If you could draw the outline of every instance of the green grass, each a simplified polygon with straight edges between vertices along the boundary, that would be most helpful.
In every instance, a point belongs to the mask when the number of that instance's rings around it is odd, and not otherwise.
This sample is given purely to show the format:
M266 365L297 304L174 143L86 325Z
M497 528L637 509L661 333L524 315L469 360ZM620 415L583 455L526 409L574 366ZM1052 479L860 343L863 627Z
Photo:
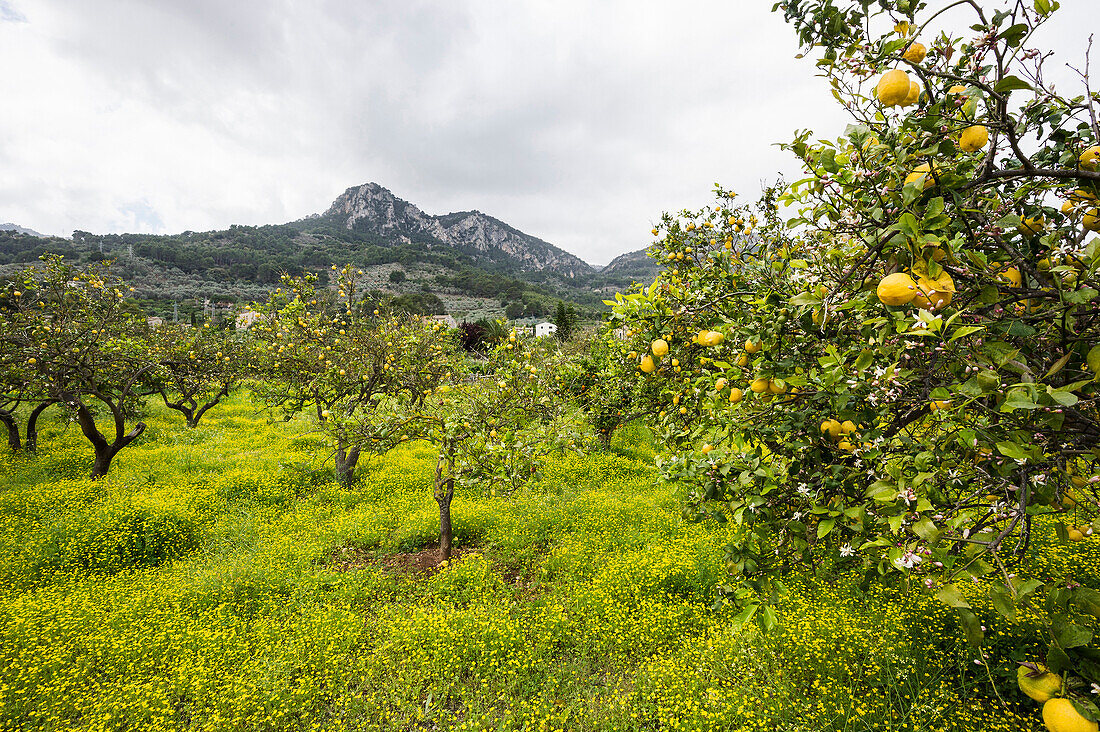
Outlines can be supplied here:
M617 433L611 453L553 459L538 480L510 499L457 495L453 510L460 556L446 569L418 574L389 569L387 557L421 548L436 538L438 515L430 490L434 453L430 444L411 444L365 464L352 491L330 482L324 443L302 422L270 423L239 396L210 414L195 431L154 408L147 434L119 455L108 479L89 482L90 452L76 428L53 422L45 429L38 457L4 455L0 466L0 729L711 730L1038 730L1036 707L1006 682L998 686L1014 711L999 709L975 653L960 645L950 612L919 594L884 587L862 594L850 572L794 575L782 608L783 629L766 637L732 628L730 611L712 609L725 528L682 523L677 496L656 481L646 430L631 426ZM990 640L986 650L993 673L1015 674L1010 661L1037 655L1041 634L1032 616L1008 624L984 609ZM1047 538L1037 561L1052 573L1065 564L1100 567L1100 541L1061 547Z

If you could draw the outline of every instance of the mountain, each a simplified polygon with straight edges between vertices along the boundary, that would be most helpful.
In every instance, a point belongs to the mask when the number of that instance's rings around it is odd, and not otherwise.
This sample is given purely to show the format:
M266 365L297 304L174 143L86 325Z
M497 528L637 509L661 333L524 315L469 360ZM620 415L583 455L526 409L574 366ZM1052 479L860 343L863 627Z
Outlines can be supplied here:
M282 275L317 274L319 285L328 286L331 267L350 263L364 271L360 287L377 301L389 297L408 307L445 311L460 319L548 317L560 299L574 304L589 317L604 308L602 301L637 282L651 282L657 270L642 250L621 256L600 271L566 251L477 210L433 216L374 182L349 188L324 212L283 224L256 226L234 225L225 230L167 235L73 233L72 239L27 236L10 224L0 228L0 277L12 273L50 251L75 262L114 261L113 269L133 285L142 306L151 314L186 317L205 301L239 303L265 299Z
M0 224L0 231L6 231L41 238L46 238L45 235L30 229L25 228L13 223Z
M341 221L349 230L357 230L400 239L406 242L420 241L429 247L448 246L476 258L483 258L493 262L507 262L518 271L548 271L568 277L593 274L594 268L579 258L536 237L524 233L495 218L477 211L470 211L434 216L425 213L414 205L397 197L389 190L375 183L369 183L361 186L349 188L335 201L322 217Z
M616 280L629 279L643 283L653 282L660 270L657 260L649 256L650 248L625 253L615 258L599 272L602 277Z

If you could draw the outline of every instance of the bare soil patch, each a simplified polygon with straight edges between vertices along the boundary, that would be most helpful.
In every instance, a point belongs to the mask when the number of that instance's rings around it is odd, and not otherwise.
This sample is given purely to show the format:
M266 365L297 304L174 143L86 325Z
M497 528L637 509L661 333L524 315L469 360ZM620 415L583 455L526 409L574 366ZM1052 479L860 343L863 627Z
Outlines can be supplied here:
M399 574L411 574L432 573L439 571L442 558L438 542L433 542L414 552L378 555L375 551L354 546L337 547L331 551L324 565L332 571L341 572L355 571L368 566L382 567ZM463 554L473 551L472 547L453 546L451 561L458 560Z

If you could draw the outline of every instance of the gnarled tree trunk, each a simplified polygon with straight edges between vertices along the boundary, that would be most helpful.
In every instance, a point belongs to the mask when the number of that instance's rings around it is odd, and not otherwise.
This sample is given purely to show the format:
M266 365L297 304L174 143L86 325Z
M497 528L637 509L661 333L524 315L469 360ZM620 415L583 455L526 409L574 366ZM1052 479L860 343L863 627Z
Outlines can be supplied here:
M21 450L21 443L19 426L12 412L7 410L0 410L0 420L5 426L7 430L9 448L13 451L17 451Z
M25 445L28 452L36 452L37 448L37 423L38 419L44 410L58 401L56 400L48 400L40 403L33 409L28 418L26 428L26 438Z
M78 423L84 435L93 446L95 457L91 478L95 480L106 475L115 456L121 450L130 444L145 431L146 425L141 421L129 432L125 432L125 422L121 404L96 394L98 399L109 407L114 418L115 436L113 442L108 442L105 436L98 430L92 413L76 394L67 394L62 397L76 412Z
M349 447L343 442L339 442L335 456L335 474L337 479L346 487L350 487L354 481L354 473L360 454L360 448L357 444Z

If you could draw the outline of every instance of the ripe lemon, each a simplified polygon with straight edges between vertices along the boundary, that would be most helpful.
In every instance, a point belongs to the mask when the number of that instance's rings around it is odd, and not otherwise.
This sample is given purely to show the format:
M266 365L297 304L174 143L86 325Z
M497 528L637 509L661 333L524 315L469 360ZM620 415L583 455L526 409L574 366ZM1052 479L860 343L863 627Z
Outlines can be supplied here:
M1060 691L1062 683L1062 679L1059 675L1052 673L1044 666L1040 664L1038 673L1025 666L1018 666L1017 677L1018 685L1021 691L1031 698L1041 703L1048 701Z
M787 392L787 385L785 381L781 379L776 379L768 382L768 391L772 394L778 395Z
M973 125L963 130L959 142L959 148L965 152L975 152L983 148L988 142L989 137L987 128L982 125Z
M715 391L722 391L728 383L727 378L721 377L716 380L714 387Z
M656 367L655 363L652 357L648 355L642 357L639 367L641 371L648 374L653 373Z
M1042 708L1042 715L1044 723L1050 732L1098 732L1098 726L1096 722L1089 721L1080 714L1069 700L1064 698L1054 698L1045 702Z
M855 432L857 429L857 425L850 420L846 420L840 424L841 432L846 435Z
M840 422L834 419L828 419L821 423L820 429L823 434L825 434L834 439L838 439L842 432L842 426Z
M918 42L913 42L906 51L903 56L904 59L914 64L918 64L922 62L926 56L927 50L925 46Z
M714 331L701 331L698 337L699 344L705 346L715 346L720 344L725 340L725 335L722 333Z
M927 188L935 184L935 180L932 174L932 169L928 163L924 163L919 165L905 177L904 185L914 184L924 180L924 188Z
M876 95L879 102L886 106L895 106L904 102L910 92L910 81L907 73L899 69L895 69L885 73L880 79L876 88Z
M1067 534L1069 541L1077 542L1082 541L1085 539L1083 532L1081 532L1079 528L1073 527L1068 530Z
M736 365L743 367L747 365L749 360L748 354L742 353L736 361Z
M850 452L856 450L856 445L850 442L846 439L843 439L837 443L839 448Z
M998 274L998 277L1014 287L1020 287L1022 284L1022 276L1018 268L1014 267L1007 267Z
M743 397L743 393L741 389L737 388L732 388L730 393L729 400L730 404L736 404L740 402Z
M1094 208L1086 211L1082 219L1082 223L1085 229L1094 232L1100 231L1100 209Z
M663 339L656 339L651 344L651 350L653 354L658 357L665 356L669 350L668 342Z
M753 354L758 353L761 349L761 345L759 341L754 341L750 339L745 341L744 347L745 351L749 354Z
M701 448L701 453L704 455L708 454L714 449L713 446L708 443Z
M1079 163L1081 168L1092 171L1100 169L1100 145L1096 146L1091 146L1079 155Z
M938 411L948 409L951 407L951 400L934 400L930 402L930 407L931 411Z
M1016 231L1025 236L1036 235L1043 231L1046 225L1045 218L1041 216L1033 217L1025 217L1021 219Z
M906 305L912 302L917 292L916 284L909 275L902 273L896 273L885 276L878 284L877 293L879 300L887 305L896 306Z
M950 304L955 290L954 284L949 274L945 271L935 281L922 277L918 279L917 286L918 291L912 302L916 307L934 311Z
M757 378L751 383L750 387L751 391L757 394L761 394L768 391L769 384L769 380L764 378Z
M898 106L907 107L916 103L919 99L922 90L920 84L915 81L911 81L909 91L905 98Z

